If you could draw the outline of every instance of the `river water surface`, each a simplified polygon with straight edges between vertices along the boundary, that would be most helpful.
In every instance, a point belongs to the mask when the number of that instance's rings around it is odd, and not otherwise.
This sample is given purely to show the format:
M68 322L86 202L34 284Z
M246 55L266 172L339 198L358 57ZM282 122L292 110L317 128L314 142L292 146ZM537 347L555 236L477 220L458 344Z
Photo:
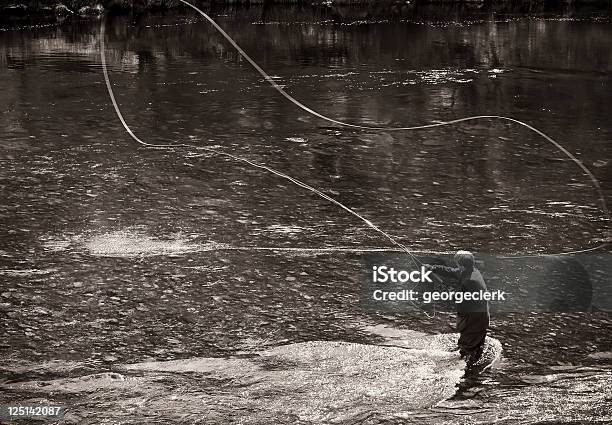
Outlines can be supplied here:
M146 149L132 141L115 115L103 80L99 48L100 22L76 19L43 27L7 24L0 33L1 186L0 305L3 403L32 400L65 404L75 421L142 423L296 423L344 422L391 423L545 423L612 420L612 332L609 298L595 295L587 312L494 314L491 333L505 348L501 362L484 375L461 380L463 364L447 352L453 327L452 313L367 313L360 304L359 276L363 248L391 248L388 240L339 207L264 170L195 149ZM192 11L106 19L106 57L117 100L129 126L144 141L157 144L182 143L211 147L275 168L336 198L415 251L451 252L462 247L490 255L541 255L595 248L609 236L597 191L579 167L534 132L512 123L491 119L413 132L355 131L338 128L307 114L279 95L221 36ZM493 16L474 14L458 19L370 19L358 9L340 11L276 7L218 10L211 15L286 91L316 111L342 121L387 127L426 124L472 115L503 115L526 121L558 141L593 171L609 201L612 188L611 104L612 25L607 17ZM388 342L413 349L379 348ZM608 278L597 288L609 292Z

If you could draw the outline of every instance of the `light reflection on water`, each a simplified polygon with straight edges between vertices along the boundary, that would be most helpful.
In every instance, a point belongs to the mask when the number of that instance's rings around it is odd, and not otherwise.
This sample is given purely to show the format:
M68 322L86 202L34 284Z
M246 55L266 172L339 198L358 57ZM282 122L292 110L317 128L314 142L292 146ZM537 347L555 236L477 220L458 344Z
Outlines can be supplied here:
M98 23L79 22L37 32L0 32L0 72L2 145L0 179L5 196L0 208L3 221L1 256L2 297L0 307L8 339L1 348L14 359L86 361L83 373L103 370L111 363L229 355L254 350L249 340L265 341L270 346L316 340L381 342L365 328L377 322L427 332L452 332L450 315L440 313L433 320L419 315L366 315L359 306L359 252L304 253L224 250L215 248L238 246L306 248L384 246L385 241L338 208L275 177L225 159L181 150L145 150L133 145L117 121L105 93L98 55ZM108 59L117 96L126 118L139 136L150 143L182 142L211 145L271 166L327 192L415 249L449 251L459 247L497 254L556 252L594 246L605 228L594 189L576 167L528 131L507 124L486 122L413 133L355 132L329 128L285 102L207 26L192 19L182 26L172 14L135 22L119 17L109 22ZM371 25L260 25L253 9L221 16L219 22L288 91L308 105L340 120L389 125L421 124L485 112L520 118L548 133L581 158L608 190L611 174L609 90L605 90L612 67L609 51L610 26L604 22L514 19L507 22L436 25L388 22ZM503 412L511 420L526 420L520 412L530 405L536 413L532 420L581 420L603 416L610 400L592 398L585 387L609 392L610 316L606 313L531 314L505 314L494 317L492 333L504 343L506 361L501 369L467 386L464 394L433 411L413 412L413 420L439 418L459 424L458 408L486 421L488 411ZM42 377L30 369L18 375L10 364L8 376L20 379Z

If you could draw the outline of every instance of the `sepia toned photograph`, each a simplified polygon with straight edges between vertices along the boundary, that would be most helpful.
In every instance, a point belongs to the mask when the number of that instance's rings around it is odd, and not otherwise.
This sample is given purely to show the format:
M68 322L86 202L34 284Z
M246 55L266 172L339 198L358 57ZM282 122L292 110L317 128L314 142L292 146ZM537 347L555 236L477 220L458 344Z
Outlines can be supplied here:
M612 423L612 16L612 0L0 0L0 425L26 424L396 425L572 425Z

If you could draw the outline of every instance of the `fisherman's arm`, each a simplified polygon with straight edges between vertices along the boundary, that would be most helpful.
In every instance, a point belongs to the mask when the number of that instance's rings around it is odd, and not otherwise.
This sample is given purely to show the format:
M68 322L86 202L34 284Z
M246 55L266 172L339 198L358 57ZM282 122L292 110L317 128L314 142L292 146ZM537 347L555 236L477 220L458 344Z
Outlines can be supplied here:
M458 285L458 281L460 277L461 272L460 268L441 265L423 264L424 268L433 272L437 277L436 282L444 285L451 288L455 289ZM450 278L450 282L448 281Z

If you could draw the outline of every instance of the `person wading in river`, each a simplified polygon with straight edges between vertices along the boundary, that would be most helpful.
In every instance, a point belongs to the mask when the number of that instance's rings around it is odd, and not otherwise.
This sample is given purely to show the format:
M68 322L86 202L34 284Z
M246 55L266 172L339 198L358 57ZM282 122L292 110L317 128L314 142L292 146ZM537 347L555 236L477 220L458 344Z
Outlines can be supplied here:
M483 351L485 339L490 322L488 300L464 300L457 304L457 330L460 334L457 344L461 355L466 361L469 366L473 365L480 357ZM483 277L475 265L474 255L468 251L459 251L453 256L457 267L451 267L440 265L424 265L435 273L451 276L458 280L458 290L464 293L469 293L488 290Z

